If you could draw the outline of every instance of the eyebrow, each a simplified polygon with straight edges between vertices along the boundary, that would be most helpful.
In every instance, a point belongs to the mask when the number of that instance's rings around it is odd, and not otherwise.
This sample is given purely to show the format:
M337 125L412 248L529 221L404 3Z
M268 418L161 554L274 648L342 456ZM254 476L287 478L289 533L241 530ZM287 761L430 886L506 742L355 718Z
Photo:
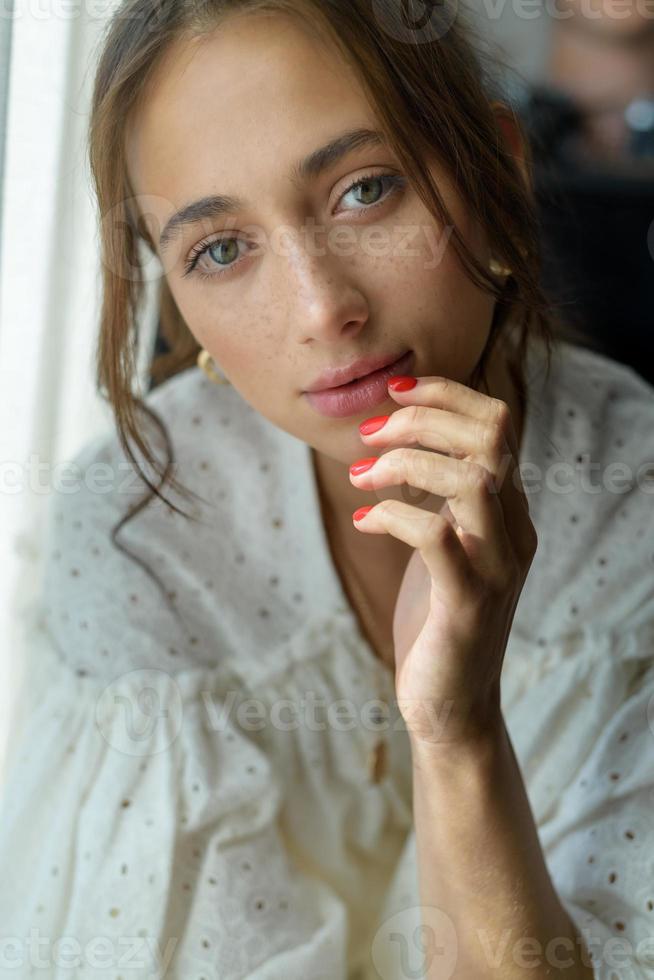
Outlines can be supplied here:
M314 179L332 167L340 160L353 151L365 146L379 146L385 144L385 139L381 131L365 128L359 128L342 133L311 153L292 167L290 174L291 182L298 184ZM161 252L165 251L172 241L181 232L182 228L198 222L247 209L247 202L238 197L218 195L212 195L200 199L184 206L169 219L160 236L159 245Z

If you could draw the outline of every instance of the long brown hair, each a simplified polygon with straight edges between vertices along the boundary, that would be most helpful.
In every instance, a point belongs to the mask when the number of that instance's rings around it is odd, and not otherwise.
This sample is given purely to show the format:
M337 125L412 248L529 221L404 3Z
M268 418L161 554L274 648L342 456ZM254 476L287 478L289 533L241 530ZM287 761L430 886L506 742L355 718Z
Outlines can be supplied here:
M112 405L121 445L150 490L117 525L113 534L155 494L180 513L185 513L160 491L166 482L184 496L190 493L171 474L175 456L163 421L133 390L139 335L139 312L144 295L140 243L156 256L156 248L133 201L126 161L125 136L128 121L146 93L147 82L172 41L210 33L229 15L281 12L301 18L303 25L329 41L353 67L376 113L380 127L424 204L439 221L454 228L450 240L473 282L497 296L490 337L470 384L485 384L485 369L493 347L512 323L519 325L518 366L522 378L529 336L537 333L546 343L548 372L557 321L541 287L538 220L532 186L532 160L527 144L528 186L498 131L492 101L503 101L490 61L483 53L472 27L447 0L414 6L409 0L162 0L125 0L110 19L102 42L92 98L88 150L100 215L111 215L111 220L102 222L100 237L103 291L96 367L98 393ZM496 279L473 255L456 227L425 162L434 156L441 161L472 216L480 222L493 253L513 270L507 281ZM179 311L164 276L159 285L159 326L168 350L152 360L151 375L155 385L193 365L200 349ZM161 464L136 421L139 410L157 426L166 446L166 461ZM150 480L130 446L130 439L159 476L158 484Z

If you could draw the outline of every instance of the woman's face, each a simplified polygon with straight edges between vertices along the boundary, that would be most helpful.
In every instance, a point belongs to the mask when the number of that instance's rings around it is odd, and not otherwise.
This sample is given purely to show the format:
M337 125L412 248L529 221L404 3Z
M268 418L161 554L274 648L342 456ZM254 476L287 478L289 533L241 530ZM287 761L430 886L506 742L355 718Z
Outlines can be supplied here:
M452 231L435 220L411 188L387 145L361 144L318 171L292 175L298 162L348 130L377 128L375 117L349 67L285 15L260 15L230 20L210 37L177 43L166 55L133 122L127 143L130 178L163 266L173 296L189 328L245 400L272 423L346 465L363 454L357 425L362 419L398 408L391 398L344 418L325 417L310 404L305 392L325 370L346 366L363 356L414 354L413 375L443 375L466 382L486 346L495 299L470 283L449 241ZM157 243L166 223L182 207L215 194L240 199L239 209L180 226L165 248ZM434 165L431 172L460 230L481 260L488 264L489 254L480 229L472 223L444 172ZM195 248L211 244L187 275ZM347 189L365 177L368 183Z

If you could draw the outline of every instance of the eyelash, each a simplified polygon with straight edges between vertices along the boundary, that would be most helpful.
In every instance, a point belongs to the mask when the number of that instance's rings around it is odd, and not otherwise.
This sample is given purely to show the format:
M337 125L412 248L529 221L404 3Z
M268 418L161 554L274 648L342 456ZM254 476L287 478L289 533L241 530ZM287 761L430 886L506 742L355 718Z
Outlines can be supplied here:
M353 190L368 181L379 180L386 183L390 189L380 200L370 205L365 205L355 210L366 212L383 204L397 192L405 187L407 182L404 178L396 174L388 173L370 174L359 178L348 187L341 195L341 199ZM227 241L236 240L233 236L219 238L200 242L189 255L182 278L186 278L192 274L202 279L214 279L228 273L238 262L233 263L218 272L204 273L196 269L196 265L204 254L213 246Z

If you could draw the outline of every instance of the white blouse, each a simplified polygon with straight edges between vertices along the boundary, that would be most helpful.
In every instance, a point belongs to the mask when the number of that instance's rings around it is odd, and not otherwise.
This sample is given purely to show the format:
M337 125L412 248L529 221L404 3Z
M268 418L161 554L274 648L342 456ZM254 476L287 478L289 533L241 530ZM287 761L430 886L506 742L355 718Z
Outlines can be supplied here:
M78 453L79 478L52 494L42 597L29 619L29 663L12 735L0 814L0 977L107 978L395 980L422 976L419 902L408 735L393 700L393 678L362 636L329 553L309 446L258 415L231 386L215 386L193 366L146 396L171 432L178 480L199 494L191 522L155 499L116 535L134 557L123 554L110 540L111 528L144 491L113 435L98 438ZM520 465L540 543L514 617L502 674L502 705L554 886L593 953L599 980L653 980L654 971L654 390L631 369L583 348L559 341L548 379L541 344L531 344L527 369L528 398ZM370 717L381 693L390 703L385 725L390 749L388 775L377 784L368 779L368 754L380 735ZM160 577L161 590L143 565Z

